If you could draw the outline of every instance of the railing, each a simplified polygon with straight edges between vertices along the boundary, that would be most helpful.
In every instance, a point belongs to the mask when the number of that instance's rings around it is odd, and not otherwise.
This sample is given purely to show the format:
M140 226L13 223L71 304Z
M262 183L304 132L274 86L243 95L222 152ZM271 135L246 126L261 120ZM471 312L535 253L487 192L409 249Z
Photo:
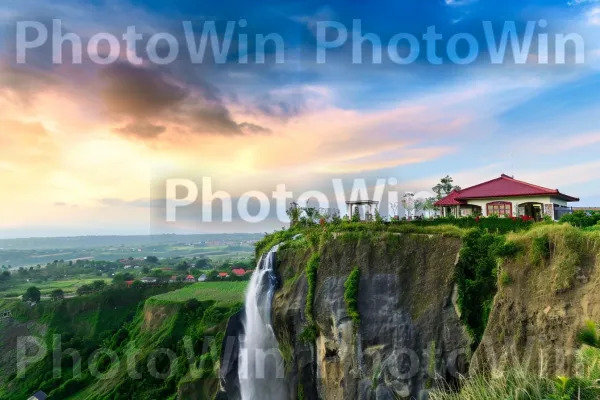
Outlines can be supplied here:
M554 219L556 220L560 220L561 217L568 214L572 214L574 212L573 211L572 207L559 206L554 208Z

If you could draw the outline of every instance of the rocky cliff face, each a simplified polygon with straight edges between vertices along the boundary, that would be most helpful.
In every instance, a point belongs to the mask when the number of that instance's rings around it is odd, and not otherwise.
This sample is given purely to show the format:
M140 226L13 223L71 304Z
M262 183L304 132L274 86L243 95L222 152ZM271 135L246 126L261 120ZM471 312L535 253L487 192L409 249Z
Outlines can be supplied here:
M373 399L418 398L442 380L451 382L468 369L470 338L460 322L453 301L453 273L461 244L459 239L439 235L395 234L342 234L330 238L317 249L293 245L280 251L278 272L285 283L274 299L274 325L281 347L288 347L287 373L290 390L289 399ZM308 324L305 309L308 286L304 271L308 259L315 250L321 252L314 298L314 319L319 331L315 342L302 340L302 333ZM360 269L358 304L360 321L357 325L349 316L344 297L344 283L354 266Z
M524 237L519 244L523 250L518 257L507 261L502 267L502 277L482 342L473 356L472 371L500 369L516 364L547 377L560 375L571 376L576 372L575 350L579 345L576 339L577 334L587 321L600 322L600 273L597 240L579 240L573 227L556 227L550 232L546 258L533 257L535 250L534 237Z

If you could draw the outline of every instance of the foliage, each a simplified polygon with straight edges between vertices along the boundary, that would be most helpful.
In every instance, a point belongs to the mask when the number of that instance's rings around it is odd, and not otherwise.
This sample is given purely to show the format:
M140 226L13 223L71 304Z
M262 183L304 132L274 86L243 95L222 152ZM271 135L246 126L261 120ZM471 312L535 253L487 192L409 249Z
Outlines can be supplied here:
M306 299L305 312L307 320L310 324L314 324L314 317L313 313L314 305L314 296L316 291L317 271L319 264L320 258L318 253L313 253L306 266L305 271L306 276L308 285L308 290Z
M550 257L550 243L549 238L546 234L533 238L530 255L530 260L533 265L538 265Z
M0 274L0 281L7 281L9 280L11 275L9 271L6 270L1 273Z
M292 229L277 231L269 235L265 235L265 237L258 241L255 245L255 256L258 261L262 255L267 252L273 247L278 244L291 240L296 234L302 232L302 230L297 228L290 228Z
M438 184L432 188L432 192L436 193L437 201L445 197L449 194L454 190L461 190L460 186L453 185L453 178L448 175L446 177L442 178Z
M506 286L510 285L512 281L511 278L510 274L506 271L502 271L500 278L500 282L502 286Z
M529 248L529 260L532 265L538 265L542 264L550 266L552 273L552 291L559 292L571 288L575 281L579 270L586 267L583 256L589 251L597 252L600 247L600 235L596 232L588 232L567 224L536 224L532 229L526 232L509 234L511 240L517 242L524 248Z
M52 301L59 301L64 299L64 291L61 289L56 289L51 292L50 297Z
M376 208L375 211L375 222L379 224L381 224L385 221L384 220L380 213L378 208Z
M582 211L575 211L574 213L568 214L563 215L559 221L559 223L568 223L576 227L584 228L588 228L597 225L600 221L600 212L595 212L589 213Z
M600 348L600 339L596 325L593 321L586 321L585 327L581 328L578 333L577 338L579 343L584 344L591 347Z
M405 222L404 224L412 224L423 227L446 225L454 225L460 228L467 229L476 228L498 233L506 233L514 231L520 231L529 229L534 223L534 221L526 220L519 218L515 218L485 217L487 218L469 216L463 218L447 217L431 219L417 220L409 222ZM402 222L395 222L398 224L402 224Z
M286 373L291 372L292 368L293 355L294 349L291 336L289 331L285 325L281 330L281 334L278 338L279 351L284 362L285 369Z
M301 209L298 207L297 203L291 203L289 208L286 211L287 214L290 220L291 225L292 227L296 225L299 221L301 213Z
M353 213L351 219L352 222L360 222L361 220L360 212L359 207L354 207Z
M458 289L458 305L461 310L461 318L477 345L483 336L497 287L497 264L496 260L498 249L502 248L505 238L478 230L471 230L465 235L456 270L456 278Z
M301 333L300 338L303 342L308 343L313 343L315 342L318 335L318 329L315 323L312 323L305 327Z
M358 267L355 267L351 272L344 284L344 300L346 304L348 312L353 321L355 325L355 329L359 329L358 328L360 321L360 317L358 307L358 298L360 275L360 271Z
M585 378L573 378L559 377L555 379L546 378L528 372L522 368L512 368L500 374L494 374L490 376L478 375L468 378L462 378L462 386L460 392L444 391L440 390L432 391L429 396L431 400L563 400L590 400L597 399L600 395L600 391L593 380Z
M39 302L41 298L41 294L40 290L36 287L32 286L27 289L27 290L23 296L22 295L22 300L24 301L35 302Z
M83 285L79 287L75 292L79 295L86 295L99 292L106 288L106 285L105 281L101 280L96 280L89 284Z
M115 377L108 380L97 379L91 376L87 364L82 364L82 375L73 377L71 356L64 356L59 366L62 376L53 379L54 360L51 350L40 362L29 365L24 377L17 382L15 375L8 377L8 386L0 386L0 397L9 400L27 398L39 389L49 394L51 398L85 398L89 396L100 400L142 398L171 399L177 392L177 385L190 377L189 373L194 369L201 376L214 379L223 341L227 319L234 313L240 310L241 304L222 305L211 301L200 301L192 299L182 303L171 303L166 315L161 314L161 308L154 310L154 302L144 301L150 296L162 293L175 285L160 285L137 290L115 287L111 287L91 296L77 297L54 303L44 302L34 307L22 306L21 314L29 320L37 320L49 326L46 340L51 340L53 334L59 334L62 349L75 349L83 360L89 360L94 351L101 348L115 353L120 361ZM176 363L171 364L168 357L163 354L158 356L155 361L157 372L169 373L168 379L158 379L148 373L148 364L154 350L167 349L176 356ZM146 328L145 314L158 312L159 318L165 318L160 324L151 329ZM140 375L138 379L132 378L124 367L129 360ZM108 357L101 357L99 364L101 371L106 371L110 364ZM133 349L135 356L129 358ZM206 398L214 398L212 393Z

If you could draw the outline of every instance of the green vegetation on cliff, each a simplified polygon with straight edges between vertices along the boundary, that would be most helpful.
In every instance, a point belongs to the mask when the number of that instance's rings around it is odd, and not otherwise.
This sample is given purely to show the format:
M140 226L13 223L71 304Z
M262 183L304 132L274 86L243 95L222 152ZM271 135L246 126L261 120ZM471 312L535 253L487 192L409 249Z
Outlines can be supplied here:
M37 321L47 327L46 334L41 338L49 350L41 359L30 364L20 378L13 373L3 384L0 380L0 397L7 400L28 398L34 392L42 390L57 399L175 399L179 385L189 382L199 382L213 397L218 387L216 375L227 319L242 308L244 282L216 282L195 285L166 293L172 286L137 288L110 288L94 295L78 297L57 302L43 302L32 307L14 303L13 314L19 321ZM55 359L52 349L57 349L59 357ZM207 285L205 293L199 285Z
M358 307L358 295L360 276L360 271L358 267L355 267L350 274L347 279L344 285L345 290L344 293L344 298L349 314L353 321L355 325L356 330L360 322L360 317Z

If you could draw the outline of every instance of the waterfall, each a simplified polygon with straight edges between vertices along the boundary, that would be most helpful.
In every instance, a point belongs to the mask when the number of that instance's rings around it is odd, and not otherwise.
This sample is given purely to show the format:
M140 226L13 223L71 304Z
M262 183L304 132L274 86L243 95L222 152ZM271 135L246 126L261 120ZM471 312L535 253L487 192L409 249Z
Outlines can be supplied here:
M274 271L277 251L280 245L276 245L267 253L262 256L259 261L250 281L245 301L245 318L243 322L245 334L240 338L240 347L238 371L242 400L283 400L287 398L285 379L285 371L284 364L272 326L271 313L273 297L279 281Z

